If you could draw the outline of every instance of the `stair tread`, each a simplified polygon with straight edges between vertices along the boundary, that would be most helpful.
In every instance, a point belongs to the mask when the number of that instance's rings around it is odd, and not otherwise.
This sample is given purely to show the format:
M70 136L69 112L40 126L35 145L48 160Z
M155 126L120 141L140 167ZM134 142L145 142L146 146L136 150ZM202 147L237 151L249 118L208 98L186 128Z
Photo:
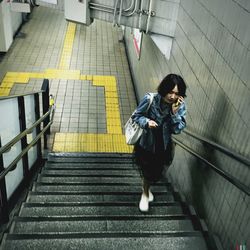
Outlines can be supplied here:
M95 237L91 236L87 237L87 234L80 234L73 237L66 233L59 235L60 234L51 235L47 234L42 237L39 235L8 235L5 240L3 250L12 250L17 249L21 250L34 249L58 249L62 250L71 249L85 249L94 250L101 249L108 250L113 249L148 250L185 250L189 249L196 250L207 250L205 242L201 235L197 233L194 235L186 234L162 234L164 235L148 233L132 235L124 234L123 236L118 234L113 234L101 236L98 233Z
M83 201L87 202L91 201L95 202L102 201L108 201L106 202L113 201L132 201L139 200L141 195L141 192L123 192L125 191L118 192L114 192L114 190L110 192L102 192L101 190L95 193L91 192L67 192L67 193L59 191L57 192L40 192L30 191L28 195L27 200L29 202L61 202L59 201L76 202ZM154 192L155 201L174 201L174 198L172 194L168 192Z
M131 154L108 153L107 153L50 153L48 156L48 162L69 162L73 163L78 162L86 162L90 163L95 162L95 163L100 162L110 163L115 162L119 162L123 163L128 162L132 163L133 159L133 155Z
M113 169L109 169L105 170L101 169L79 169L75 170L77 169L71 170L73 169L65 170L66 169L60 170L51 170L45 169L42 171L42 175L45 176L76 176L80 175L87 176L100 176L104 175L111 176L115 175L120 176L130 176L139 177L138 173L136 171L128 170L120 169L122 170Z
M68 162L66 163L62 162L58 163L52 162L46 162L45 166L43 167L46 169L54 169L52 168L59 169L104 169L102 170L109 169L119 169L136 170L136 167L133 166L133 164L127 162L125 163L115 163L117 162L109 163L94 163L96 162L88 163L72 163Z
M141 183L141 178L138 176L106 176L108 177L102 176L50 176L41 176L41 174L38 178L39 181L48 182L61 182L68 183L73 182L96 183L121 183L125 181L128 183Z
M167 214L160 215L156 214L141 213L140 215L73 215L51 216L26 216L28 217L22 216L23 217L18 216L14 217L13 221L61 221L68 220L66 221L77 220L84 220L82 221L89 220L136 220L140 219L147 220L176 220L188 219L191 218L187 215L181 214L182 213L173 215Z
M42 216L69 215L67 214L76 215L141 215L141 212L139 210L137 202L133 202L127 203L128 202L110 203L104 202L106 203L61 203L57 203L27 203L23 204L20 212L20 216ZM168 207L166 203L155 203L157 204L152 204L148 213L149 214L153 214L157 215L164 214L183 214L182 208L174 203L172 203Z
M98 192L101 190L104 192L125 192L134 191L141 192L141 184L135 183L122 183L124 182L118 183L108 183L104 184L100 183L81 183L83 182L75 183L58 183L36 182L33 187L33 190L46 192L55 191L74 192L78 191L93 192ZM153 192L157 191L158 192L170 191L170 188L164 185L155 185L152 189Z
M147 219L143 219L125 220L124 219L116 220L112 219L106 220L107 219L89 220L79 220L59 221L61 220L53 221L15 221L13 228L12 233L28 233L63 232L98 232L102 231L106 232L135 232L170 231L194 231L192 224L190 220L157 220Z

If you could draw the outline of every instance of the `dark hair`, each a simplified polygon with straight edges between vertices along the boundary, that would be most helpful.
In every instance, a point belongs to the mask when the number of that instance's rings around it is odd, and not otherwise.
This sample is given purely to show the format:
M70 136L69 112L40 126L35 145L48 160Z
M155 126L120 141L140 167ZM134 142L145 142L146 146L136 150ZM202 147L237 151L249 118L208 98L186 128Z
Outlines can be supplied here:
M177 85L179 93L179 95L185 97L186 95L186 84L181 76L180 76L176 74L168 74L161 82L158 87L157 89L159 94L163 97L167 96L165 95L169 93L170 93L173 88Z

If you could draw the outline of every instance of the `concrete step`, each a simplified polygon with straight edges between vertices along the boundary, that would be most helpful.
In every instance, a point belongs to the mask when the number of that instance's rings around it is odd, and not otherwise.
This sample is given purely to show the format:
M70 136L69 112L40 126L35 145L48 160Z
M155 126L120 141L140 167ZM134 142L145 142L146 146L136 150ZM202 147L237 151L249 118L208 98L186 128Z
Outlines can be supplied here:
M44 168L49 169L120 169L137 170L137 166L131 163L118 163L114 162L108 163L97 163L93 162L89 163L75 163L65 162L67 163L62 162L58 163L52 162L46 162Z
M103 183L101 184L110 183L117 183L117 184L125 182L128 183L141 183L141 178L138 176L124 176L126 177L120 176L107 176L109 177L101 176L50 176L52 177L48 176L39 175L37 180L41 182L55 183L56 182L71 183L75 182L90 183Z
M131 154L110 153L109 153L49 153L48 158L48 162L61 162L59 163L64 162L63 163L67 162L74 163L78 162L85 163L112 163L114 162L123 164L126 163L132 163L133 161L133 155Z
M100 192L93 194L93 192L77 192L73 193L57 192L35 192L33 191L28 193L27 202L83 202L103 202L108 201L106 202L119 201L129 201L127 202L135 201L139 201L139 200L141 196L141 192L111 192L107 193L103 192ZM154 195L154 201L174 201L174 198L172 194L167 192L155 192Z
M42 250L46 249L63 250L73 249L75 250L79 249L90 250L115 250L119 249L124 250L177 250L208 250L205 242L200 232L183 233L181 232L162 233L158 232L151 232L149 233L122 233L102 234L98 233L94 234L80 233L65 233L57 234L59 233L49 234L15 234L5 235L4 239L3 250L26 250L30 249Z
M108 169L102 170L104 169L99 169L93 168L95 169L90 168L92 169L49 169L43 169L41 173L44 176L90 176L88 177L97 176L108 176L113 177L111 176L117 177L115 176L124 177L139 177L139 173L135 170L113 169Z
M62 182L38 182L34 183L32 190L34 191L49 192L61 191L66 192L73 192L77 191L82 192L101 192L99 191L108 192L141 192L142 188L140 183L127 183L127 182L123 180L122 182L118 183L105 183L107 184L99 183L95 183L73 182L66 182L68 183ZM171 189L170 185L168 184L157 183L156 185L152 186L152 192L159 192L170 191Z
M138 200L134 202L70 202L65 202L35 203L23 203L20 212L20 216L23 217L52 216L59 216L76 215L80 216L95 215L141 215L141 212L139 211L138 204ZM150 207L150 211L146 214L153 215L160 215L169 214L174 215L179 214L183 214L182 208L179 203L173 202L153 202Z
M164 220L153 218L148 218L138 219L134 217L128 219L124 219L112 218L108 219L96 218L62 218L64 219L56 218L41 218L34 218L36 219L28 218L16 218L10 230L10 233L23 234L50 233L71 232L114 232L118 233L129 232L154 232L159 231L163 232L192 231L194 230L192 223L189 219L174 219Z

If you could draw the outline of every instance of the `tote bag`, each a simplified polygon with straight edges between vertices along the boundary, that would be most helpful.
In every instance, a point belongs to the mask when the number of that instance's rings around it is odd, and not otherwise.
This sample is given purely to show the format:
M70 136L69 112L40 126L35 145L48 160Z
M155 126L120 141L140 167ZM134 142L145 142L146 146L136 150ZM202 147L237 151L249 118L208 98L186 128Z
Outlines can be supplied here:
M140 127L139 124L134 121L133 121L132 117L135 112L135 110L132 115L130 117L126 123L124 129L125 127L125 133L126 143L129 145L134 145L140 138L143 132L143 128ZM147 113L153 101L154 96L155 95L150 93L150 100L149 105L146 111Z

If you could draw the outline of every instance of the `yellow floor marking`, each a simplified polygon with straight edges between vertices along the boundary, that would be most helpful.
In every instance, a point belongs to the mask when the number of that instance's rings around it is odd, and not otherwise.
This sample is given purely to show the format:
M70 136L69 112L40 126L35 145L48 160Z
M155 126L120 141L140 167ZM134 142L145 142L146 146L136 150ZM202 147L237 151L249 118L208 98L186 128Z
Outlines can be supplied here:
M105 96L106 114L107 134L95 134L61 133L56 133L53 147L53 151L60 152L108 152L131 153L133 148L125 143L125 137L122 133L122 128L121 123L117 89L116 84L116 80L114 76L104 76L80 75L80 70L70 70L48 69L44 73L13 72L8 72L2 82L0 89L0 96L8 96L14 83L28 83L30 78L66 79L79 80L91 80L94 86L102 86L105 90Z
M53 151L58 152L108 152L131 153L133 148L132 146L128 146L125 142L125 137L122 133L119 104L118 98L116 78L112 76L81 75L80 70L69 70L71 55L73 47L76 25L70 22L68 26L61 58L59 66L59 69L48 69L43 72L7 72L0 86L0 96L8 96L14 84L18 83L27 84L31 78L34 79L42 79L46 78L51 79L84 80L92 81L93 86L99 86L104 87L105 91L106 120L107 124L107 134L96 134L74 133L56 133L54 138Z
M125 144L125 135L109 134L94 134L72 133L56 133L55 137L55 141L53 147L53 151L58 152L107 152L128 153L132 153L132 147Z
M53 147L53 151L58 152L108 152L131 153L134 147L128 146L125 142L125 137L122 133L122 129L121 124L117 90L115 77L111 76L88 76L88 79L93 79L93 86L103 86L105 90L106 117L107 127L107 134L95 134L73 133L56 133ZM83 76L80 76L81 79L87 79ZM107 91L106 89L110 89Z
M76 24L74 23L69 22L68 25L67 31L64 42L64 46L62 52L61 59L59 64L59 68L62 69L69 69L71 58L72 51L73 47L74 40L76 28Z

